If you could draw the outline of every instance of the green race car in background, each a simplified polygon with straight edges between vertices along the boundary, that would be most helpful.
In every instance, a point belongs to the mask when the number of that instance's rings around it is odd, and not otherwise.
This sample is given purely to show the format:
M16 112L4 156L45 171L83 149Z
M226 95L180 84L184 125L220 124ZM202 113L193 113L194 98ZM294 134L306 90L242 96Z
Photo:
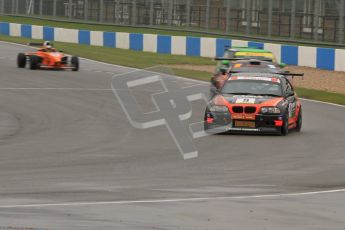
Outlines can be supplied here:
M218 62L216 72L221 72L229 68L231 64L231 61L236 60L245 60L254 59L262 61L272 62L275 65L280 66L278 67L283 68L287 65L283 63L278 63L276 58L272 52L270 51L258 48L244 47L231 47L229 48L227 47L224 52L224 53L223 57L217 57L214 59L220 61Z
M230 47L232 48L227 48L224 53L224 58L235 58L254 59L268 61L270 61L276 63L276 59L273 53L270 51L258 48L242 47Z

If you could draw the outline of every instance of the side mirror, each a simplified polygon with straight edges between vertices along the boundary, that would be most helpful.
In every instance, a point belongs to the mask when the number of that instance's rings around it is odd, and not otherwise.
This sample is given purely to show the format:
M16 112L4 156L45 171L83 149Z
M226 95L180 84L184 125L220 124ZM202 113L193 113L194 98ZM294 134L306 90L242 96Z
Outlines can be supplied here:
M218 90L215 86L211 86L210 88L210 92L213 94L217 94L219 91Z
M296 92L292 91L287 93L287 97L290 97L295 95L295 93Z
M287 66L285 63L280 63L279 66L281 68L283 68Z

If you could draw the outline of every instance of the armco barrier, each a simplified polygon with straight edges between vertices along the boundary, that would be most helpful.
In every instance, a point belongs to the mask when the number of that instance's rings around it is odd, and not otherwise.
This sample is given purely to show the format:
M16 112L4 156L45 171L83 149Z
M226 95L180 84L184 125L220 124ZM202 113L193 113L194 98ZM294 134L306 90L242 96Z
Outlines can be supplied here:
M102 46L140 51L155 52L165 54L183 55L194 56L209 57L222 56L226 46L239 46L260 47L271 51L276 55L278 62L282 62L291 65L295 65L313 67L330 70L345 71L345 49L323 48L303 46L286 45L230 39L220 38L174 36L147 34L116 32L110 32L94 31L71 29L42 26L18 24L14 23L0 22L0 35L15 36L53 41L74 43L97 46Z

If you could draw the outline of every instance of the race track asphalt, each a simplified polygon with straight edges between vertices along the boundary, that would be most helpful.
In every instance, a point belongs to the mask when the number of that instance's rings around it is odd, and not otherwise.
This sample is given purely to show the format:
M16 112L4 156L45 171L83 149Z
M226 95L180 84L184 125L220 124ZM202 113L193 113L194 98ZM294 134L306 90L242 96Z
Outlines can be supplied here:
M15 229L84 229L172 229L338 229L345 228L345 167L345 108L327 104L303 100L304 123L302 133L292 132L287 137L259 135L215 135L195 139L194 143L199 152L198 158L184 160L165 126L146 129L137 129L130 124L112 89L113 76L127 73L134 70L123 67L109 65L82 59L80 72L18 69L16 65L16 55L31 48L0 42L0 230ZM132 91L146 109L152 108L150 97L152 90L139 88ZM171 76L164 80L185 87L192 87L199 82ZM204 108L197 101L193 106L192 121L202 120ZM204 85L204 92L208 93L208 86Z

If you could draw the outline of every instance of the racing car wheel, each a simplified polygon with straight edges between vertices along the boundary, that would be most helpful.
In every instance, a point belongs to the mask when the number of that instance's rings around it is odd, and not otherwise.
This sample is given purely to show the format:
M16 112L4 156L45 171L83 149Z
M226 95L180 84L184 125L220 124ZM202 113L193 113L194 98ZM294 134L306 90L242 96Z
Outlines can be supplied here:
M40 61L39 57L35 56L30 56L30 69L34 70L39 68L40 66Z
M79 58L75 56L74 55L71 59L71 63L73 67L72 71L78 71L79 69Z
M298 115L298 118L296 124L296 131L299 132L301 131L302 125L302 110L301 107Z
M280 131L281 136L286 136L288 134L289 130L289 115L287 111L284 116L283 124L281 128L281 133Z
M17 64L18 68L25 68L26 64L26 55L23 53L19 53L17 57Z

